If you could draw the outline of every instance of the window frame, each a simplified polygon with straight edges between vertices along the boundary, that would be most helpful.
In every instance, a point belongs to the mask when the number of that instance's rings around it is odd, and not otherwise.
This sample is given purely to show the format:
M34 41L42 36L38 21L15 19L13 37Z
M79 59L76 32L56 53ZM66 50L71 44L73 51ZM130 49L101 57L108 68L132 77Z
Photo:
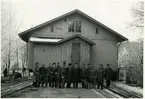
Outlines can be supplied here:
M95 29L95 33L98 35L99 34L99 30L97 26Z
M67 32L72 33L82 33L83 29L83 24L82 20L74 19L67 19ZM74 32L70 31L69 30L69 21L71 21L75 23L75 21L80 22L81 22L81 31L80 32L76 32L76 24L74 24Z
M70 29L74 31L69 31L69 22L72 22L73 25L73 21L72 20L68 20L68 32L75 32L75 24L74 26L74 30L72 29Z

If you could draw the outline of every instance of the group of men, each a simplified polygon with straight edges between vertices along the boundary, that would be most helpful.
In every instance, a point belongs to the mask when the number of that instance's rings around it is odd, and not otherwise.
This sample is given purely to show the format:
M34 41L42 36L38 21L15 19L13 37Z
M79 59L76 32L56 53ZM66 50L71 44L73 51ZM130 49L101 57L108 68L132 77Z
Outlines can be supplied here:
M112 74L112 70L109 64L107 64L107 68L104 69L102 64L99 65L99 68L97 68L94 66L88 63L86 67L84 63L81 67L78 63L73 64L69 63L68 66L67 66L65 62L63 62L63 66L59 66L61 65L58 63L49 64L49 65L47 68L44 63L40 68L38 62L36 62L35 67L33 71L33 85L36 87L40 87L40 84L43 88L44 84L46 88L47 87L49 83L49 87L63 88L68 87L66 88L71 88L71 84L73 84L73 88L78 88L78 83L81 83L83 88L92 88L96 87L97 84L99 89L101 85L101 89L103 89L104 77L106 80L107 87L108 87L110 86L110 82Z

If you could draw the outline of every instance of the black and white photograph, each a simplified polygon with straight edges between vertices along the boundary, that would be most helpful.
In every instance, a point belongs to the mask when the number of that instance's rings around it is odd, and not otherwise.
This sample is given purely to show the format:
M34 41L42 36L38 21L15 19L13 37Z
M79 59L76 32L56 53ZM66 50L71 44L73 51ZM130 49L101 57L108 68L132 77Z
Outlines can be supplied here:
M143 51L144 29L144 0L1 0L1 98L143 98Z

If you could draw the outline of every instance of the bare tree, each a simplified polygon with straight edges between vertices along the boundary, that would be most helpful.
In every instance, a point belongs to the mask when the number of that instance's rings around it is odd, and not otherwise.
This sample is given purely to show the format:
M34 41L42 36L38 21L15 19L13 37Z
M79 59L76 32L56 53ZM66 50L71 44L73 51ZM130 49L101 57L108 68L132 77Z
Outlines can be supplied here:
M133 18L134 18L132 22L129 24L129 28L134 30L135 29L136 29L140 30L139 36L140 34L140 36L138 40L141 41L143 41L143 37L144 23L144 1L141 1L137 3L136 6L133 6L131 11L132 11Z
M141 1L137 3L136 6L132 7L132 14L134 18L134 19L130 25L130 26L135 28L139 28L143 29L144 25L144 1Z
M139 50L137 51L139 51L138 55L140 60L140 64L144 63L143 62L143 36L144 22L144 1L139 1L141 2L138 2L136 6L132 8L132 12L134 17L134 19L132 23L132 27L137 28L141 30L140 35L140 37L138 39L139 43L140 41L139 46Z
M136 6L132 7L132 14L134 18L133 20L129 25L130 28L141 30L141 32L139 34L140 36L137 40L139 43L140 41L139 46L139 50L137 50L141 53L138 53L140 60L141 64L142 63L143 57L143 36L144 22L144 1L141 1L137 3Z
M5 8L5 5L7 5L7 3L3 1L1 4L2 4L1 15L2 13L1 18L2 16L1 36L1 51L2 55L1 53L2 64L0 64L4 67L2 68L7 68L9 73L9 70L13 64L17 63L18 66L19 64L19 47L17 43L18 34L17 36L17 34L21 26L21 24L19 25L17 25L15 19L15 14L17 14L11 11L12 10L7 10L7 8Z
M126 70L127 70L129 74L128 75L129 78L133 78L130 80L136 80L137 84L144 85L142 84L143 78L143 37L144 21L144 1L141 1L139 2L134 6L133 6L131 11L132 11L133 18L134 18L130 24L129 25L129 29L133 30L137 29L139 33L140 34L137 34L141 36L137 39L137 41L133 43L134 42L123 42L126 43L126 46L123 45L123 48L124 46L127 50L127 53L123 54L127 56L126 59L124 57L119 59L121 63L120 64L122 65L124 61L127 60L128 70L126 67ZM130 60L127 59L131 58L130 59ZM126 66L126 62L125 65Z
M23 71L22 69L23 76L24 78L24 72L25 74L24 68L27 68L25 67L26 65L27 52L27 47L28 46L24 45L20 47L20 56L22 67Z

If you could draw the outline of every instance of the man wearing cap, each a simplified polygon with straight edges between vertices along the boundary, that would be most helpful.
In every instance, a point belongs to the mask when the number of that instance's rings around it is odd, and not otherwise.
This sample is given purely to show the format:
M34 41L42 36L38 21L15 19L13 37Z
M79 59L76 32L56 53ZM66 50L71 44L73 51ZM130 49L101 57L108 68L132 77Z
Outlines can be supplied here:
M61 88L62 76L62 68L60 66L59 62L57 63L56 72L57 72L56 77L56 87Z
M85 88L85 72L86 68L84 63L80 69L80 75L82 86L82 88Z
M55 82L54 77L54 73L55 75L54 71L54 67L53 67L55 63L53 63L53 64L49 66L49 87L54 87L54 80Z
M105 76L107 87L110 87L110 83L112 75L112 71L113 71L111 67L110 68L110 64L107 64L107 68L105 70Z
M101 89L103 89L104 77L104 69L102 64L100 64L98 69L97 70L97 78L98 90L100 87L101 85Z
M80 70L78 66L78 63L75 63L74 67L73 67L72 72L73 76L72 74L73 85L73 88L78 88L79 76Z
M33 78L32 76L33 80L33 83L34 87L39 87L40 85L40 81L39 68L39 63L37 62L36 61L35 66L33 72Z
M66 81L67 83L67 71L66 62L64 60L62 70L62 88L66 87L65 86Z
M40 67L39 71L41 82L43 88L43 84L45 84L45 78L47 74L47 69L45 68L45 64L44 64Z
M67 74L67 88L71 88L72 76L73 75L72 72L72 64L70 63L69 62L67 70L68 74L67 72L68 76Z

